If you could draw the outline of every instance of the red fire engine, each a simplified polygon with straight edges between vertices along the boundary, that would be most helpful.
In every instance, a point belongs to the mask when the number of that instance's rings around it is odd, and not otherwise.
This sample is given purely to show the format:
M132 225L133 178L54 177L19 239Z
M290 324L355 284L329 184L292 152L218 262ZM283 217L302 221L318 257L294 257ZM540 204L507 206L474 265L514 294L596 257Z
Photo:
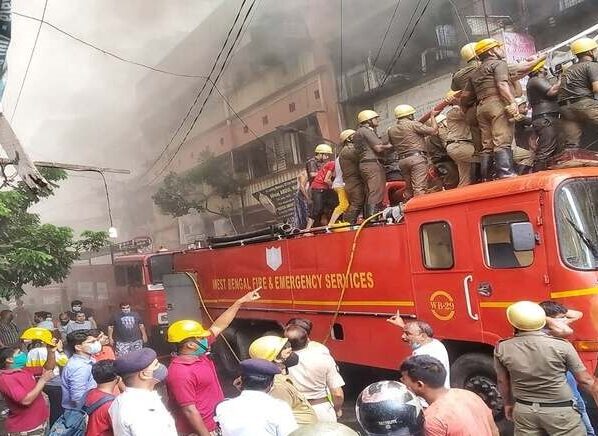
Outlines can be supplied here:
M514 301L554 299L585 313L584 318L575 325L574 344L589 369L595 369L598 347L598 168L574 168L548 171L431 194L412 199L403 207L403 218L394 222L373 222L358 235L356 231L333 232L311 236L274 234L216 243L212 247L174 253L174 271L194 275L199 287L195 303L190 305L181 292L166 288L173 311L169 316L174 322L178 304L197 312L199 294L212 317L217 316L236 299L251 289L261 287L262 299L243 308L226 336L241 357L246 356L247 347L252 339L268 331L279 331L290 317L306 317L314 322L313 340L325 341L338 361L381 368L394 369L412 351L400 340L400 332L385 320L399 308L403 317L423 319L433 326L436 336L444 342L450 353L452 385L477 391L500 414L501 405L495 382L492 353L495 342L512 334L504 309Z

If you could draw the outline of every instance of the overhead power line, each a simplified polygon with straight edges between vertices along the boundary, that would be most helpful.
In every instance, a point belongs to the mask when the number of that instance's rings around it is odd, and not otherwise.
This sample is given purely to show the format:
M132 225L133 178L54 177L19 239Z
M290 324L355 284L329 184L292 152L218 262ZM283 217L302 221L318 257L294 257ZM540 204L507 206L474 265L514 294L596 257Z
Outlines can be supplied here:
M26 68L17 97L13 111L10 118L11 122L14 118L17 111L24 86L26 82L32 61L36 49L44 18L47 10L48 0L45 0L44 6L41 19L35 37L34 42Z
M392 70L401 56L405 48L409 42L412 38L417 27L417 26L423 17L427 9L431 2L431 0L428 0L414 24L412 29L408 36L400 48L398 54L387 70L385 78L382 81L381 86L385 86L384 85L390 76Z
M225 40L218 53L212 65L212 67L208 75L204 77L205 81L196 95L193 102L182 119L174 133L171 136L170 140L163 148L157 157L153 160L151 164L142 175L141 178L146 175L155 167L165 154L172 144L174 140L181 130L193 111L207 85L209 80L216 69L217 65L229 42L230 37L234 29L238 22L247 0L243 0L238 10L234 20L228 31Z
M374 68L379 58L384 45L395 18L396 16L402 0L398 0L392 15L389 21L385 32L381 43L377 51L377 53L374 60L372 64L372 68Z
M191 125L188 129L175 151L168 160L164 166L155 176L152 180L151 183L155 181L163 174L180 151L184 145L189 135L195 126L205 107L220 77L223 72L226 65L236 44L239 39L244 26L252 10L256 3L256 0L253 0L246 13L233 42L230 46L225 59L215 79L209 81L215 84L210 89Z

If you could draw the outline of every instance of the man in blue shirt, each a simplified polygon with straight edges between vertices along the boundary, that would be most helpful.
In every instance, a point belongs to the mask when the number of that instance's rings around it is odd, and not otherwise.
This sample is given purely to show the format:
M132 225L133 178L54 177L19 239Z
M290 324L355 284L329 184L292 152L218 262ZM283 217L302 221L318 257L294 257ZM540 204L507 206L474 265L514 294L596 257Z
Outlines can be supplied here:
M92 366L95 362L92 356L100 352L102 347L98 339L91 335L91 331L87 330L78 330L67 335L67 341L73 352L73 354L64 368L61 375L62 385L62 407L65 409L77 409L82 406L86 393L97 386L93 378L92 373Z

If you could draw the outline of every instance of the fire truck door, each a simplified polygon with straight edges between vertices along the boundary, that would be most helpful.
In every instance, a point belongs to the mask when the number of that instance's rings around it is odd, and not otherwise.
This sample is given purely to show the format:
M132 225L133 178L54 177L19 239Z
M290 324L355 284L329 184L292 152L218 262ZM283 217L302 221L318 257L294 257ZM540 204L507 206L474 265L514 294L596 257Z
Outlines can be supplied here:
M524 197L471 206L469 212L471 251L473 266L473 273L470 285L471 293L479 298L483 327L487 334L508 335L512 333L506 321L505 308L514 302L519 300L542 301L548 296L548 278L547 271L540 202L536 192L533 196L530 192ZM527 233L528 243L527 247L519 245L522 230Z
M168 315L168 320L170 324L176 321L184 319L189 319L202 322L202 312L200 306L200 302L194 285L186 273L177 273L175 274L167 274L163 276L163 282L166 295Z
M472 268L471 264L467 217L462 211L455 208L447 208L439 215L438 210L418 212L409 218L410 257L417 317L428 322L433 327L436 336L442 339L450 339L470 341L478 341L482 336L479 318L478 296L471 288Z

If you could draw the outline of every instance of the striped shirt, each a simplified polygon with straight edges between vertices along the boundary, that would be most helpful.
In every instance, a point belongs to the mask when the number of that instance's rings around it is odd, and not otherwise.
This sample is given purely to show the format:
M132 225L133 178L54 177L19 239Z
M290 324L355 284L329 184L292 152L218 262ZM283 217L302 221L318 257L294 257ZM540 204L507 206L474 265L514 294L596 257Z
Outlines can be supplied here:
M3 346L9 346L16 345L20 340L19 336L19 332L17 327L12 321L7 323L0 323L0 340Z

